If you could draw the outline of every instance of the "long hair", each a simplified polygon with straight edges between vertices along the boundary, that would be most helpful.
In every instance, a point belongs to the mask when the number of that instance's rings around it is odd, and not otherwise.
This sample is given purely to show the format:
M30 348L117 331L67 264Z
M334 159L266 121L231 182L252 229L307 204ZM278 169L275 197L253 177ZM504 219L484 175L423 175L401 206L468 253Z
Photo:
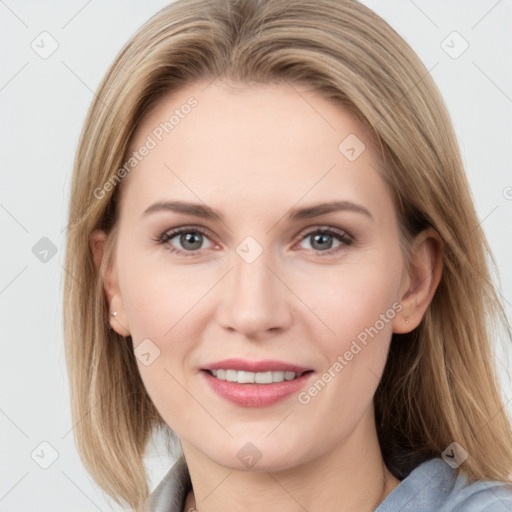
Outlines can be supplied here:
M508 340L511 331L491 280L492 255L476 214L457 142L446 107L427 69L405 41L379 16L355 0L178 0L154 15L122 49L103 80L85 120L74 163L70 203L66 261L64 312L65 349L71 384L71 400L77 446L85 466L99 485L116 501L140 511L148 492L143 456L149 437L157 428L170 433L143 386L135 361L131 337L124 338L109 329L107 301L103 289L103 270L114 249L117 223L116 199L123 183L112 186L126 157L132 137L142 118L166 95L198 80L228 79L239 84L282 82L305 84L348 109L366 126L381 154L384 169L394 197L402 241L407 251L414 236L428 225L436 229L444 242L442 279L419 326L409 334L393 335L384 373L373 400L380 447L388 468L400 479L423 460L440 455L454 440L470 454L459 468L470 480L491 479L511 483L512 455L512 430L500 393L492 348L497 324L503 326ZM101 269L96 268L90 244L91 233L100 227L109 234Z

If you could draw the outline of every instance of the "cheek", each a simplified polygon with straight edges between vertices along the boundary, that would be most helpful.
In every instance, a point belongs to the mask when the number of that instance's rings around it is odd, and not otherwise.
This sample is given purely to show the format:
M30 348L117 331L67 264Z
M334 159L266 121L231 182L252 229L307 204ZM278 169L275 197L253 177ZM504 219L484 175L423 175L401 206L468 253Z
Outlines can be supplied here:
M129 259L119 264L119 277L123 302L131 333L138 369L145 388L156 408L168 424L174 427L181 425L190 413L190 395L186 390L190 388L189 357L196 343L194 315L200 310L193 307L205 292L205 286L196 279L191 281L187 272L183 273L180 268L158 264L149 261L141 255L132 253Z
M355 338L366 329L375 325L387 335L391 332L391 324L387 321L393 318L397 312L397 293L400 273L389 267L385 268L381 265L367 265L359 267L354 265L340 268L326 279L310 287L306 296L309 303L313 305L312 309L324 323L326 327L326 333L330 333L333 340L338 340L342 343ZM380 320L384 314L384 327ZM324 337L329 340L329 335Z
M313 338L322 350L330 353L334 347L338 350L357 337L364 338L364 331L375 326L386 336L391 335L391 325L387 321L383 327L379 319L395 304L401 273L401 258L399 250L391 248L386 249L361 251L354 256L341 261L339 265L310 267L305 271L290 272L286 277L302 304L297 305L299 323L316 334ZM214 289L222 270L206 265L173 265L160 254L155 258L133 248L136 244L123 244L132 247L129 258L123 258L119 263L119 277L124 304L135 347L142 339L149 338L163 348L180 332L180 347L173 347L176 355L187 350L188 345L192 343L193 331L188 341L183 329L188 326L187 331L195 325L199 328L212 313L211 300L221 301L223 297L217 297ZM322 338L327 345L322 348Z
M316 315L322 322L314 317L306 323L310 330L306 335L315 340L316 350L322 354L323 365L316 380L298 396L298 402L304 406L304 413L311 407L321 412L318 416L332 419L345 418L339 427L348 433L371 405L373 396L378 385L385 365L392 333L392 320L401 311L401 305L396 300L396 293L401 273L395 259L395 267L389 266L388 262L338 268L330 278L310 288L309 298Z
M316 282L310 287L308 297L315 313L322 322L313 317L308 325L312 326L309 335L315 342L317 350L322 353L323 366L320 377L329 382L328 391L317 398L317 389L306 390L302 403L307 403L309 399L316 401L316 407L334 408L341 414L344 409L360 412L369 405L385 366L392 333L393 320L401 311L398 294L402 273L402 262L400 251L391 248L387 251L370 251L358 254L357 260L338 267L325 279ZM321 382L316 388L323 390Z
M169 338L177 328L181 327L180 322L188 320L190 314L194 314L194 307L208 289L208 279L198 279L198 272L193 265L183 266L172 265L160 251L147 255L144 250L136 249L133 244L134 249L130 252L130 257L119 262L119 281L125 310L134 342L147 337L154 338L160 342L165 338Z

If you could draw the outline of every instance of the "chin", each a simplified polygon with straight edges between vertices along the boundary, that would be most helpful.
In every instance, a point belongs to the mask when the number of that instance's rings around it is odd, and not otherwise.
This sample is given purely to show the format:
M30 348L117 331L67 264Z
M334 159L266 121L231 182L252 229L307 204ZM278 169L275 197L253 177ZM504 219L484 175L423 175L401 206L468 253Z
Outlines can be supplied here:
M298 452L298 447L295 445L287 447L282 445L281 440L276 439L277 442L271 442L267 439L249 441L246 436L244 440L231 440L229 444L222 443L222 451L212 453L204 452L212 461L231 470L253 472L258 472L269 471L273 472L286 470L306 462L307 456ZM303 448L303 444L298 445Z

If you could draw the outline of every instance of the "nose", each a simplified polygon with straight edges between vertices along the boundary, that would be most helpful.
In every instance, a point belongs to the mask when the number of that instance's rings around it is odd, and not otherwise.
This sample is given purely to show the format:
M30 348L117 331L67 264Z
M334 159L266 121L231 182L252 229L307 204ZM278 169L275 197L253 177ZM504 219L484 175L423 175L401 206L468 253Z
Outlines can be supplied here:
M233 268L225 278L220 292L221 294L220 305L217 311L219 321L224 329L237 332L248 338L260 338L271 332L285 331L293 322L292 301L293 295L284 283L269 255L270 251L264 251L256 260L249 263L235 252L233 256Z

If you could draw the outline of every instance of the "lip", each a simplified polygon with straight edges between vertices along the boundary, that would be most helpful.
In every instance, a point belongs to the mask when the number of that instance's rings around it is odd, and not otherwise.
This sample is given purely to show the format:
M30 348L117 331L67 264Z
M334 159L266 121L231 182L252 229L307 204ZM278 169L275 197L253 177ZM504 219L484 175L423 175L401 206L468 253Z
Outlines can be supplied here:
M305 386L315 372L307 368L279 361L269 360L253 362L239 359L228 359L205 366L200 373L212 390L222 398L238 406L256 408L267 407L283 400L290 396L298 393ZM297 373L309 372L293 380L267 384L258 384L254 383L242 384L217 379L205 370L216 370L218 369L233 369L252 372L273 371L291 371Z
M231 358L212 363L201 368L207 370L229 369L233 369L258 373L256 372L275 371L290 371L299 374L312 369L276 360L270 360L252 361L235 358Z

